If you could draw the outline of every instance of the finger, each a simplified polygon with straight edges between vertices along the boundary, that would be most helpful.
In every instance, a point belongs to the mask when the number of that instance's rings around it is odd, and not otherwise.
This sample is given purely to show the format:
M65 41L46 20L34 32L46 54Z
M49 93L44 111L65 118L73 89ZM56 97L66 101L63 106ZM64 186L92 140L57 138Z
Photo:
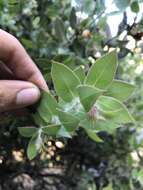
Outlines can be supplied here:
M4 63L0 62L0 79L14 79L15 78L12 72Z
M39 87L41 89L47 90L48 88L46 83L41 73L37 67L34 63L18 40L14 37L8 33L2 30L0 30L0 60L7 64L7 65L12 71L17 78L23 80L29 81L33 83Z
M0 112L2 112L16 109L21 108L23 108L30 105L34 103L38 100L40 96L40 92L38 88L33 84L29 82L18 81L2 80L0 82Z

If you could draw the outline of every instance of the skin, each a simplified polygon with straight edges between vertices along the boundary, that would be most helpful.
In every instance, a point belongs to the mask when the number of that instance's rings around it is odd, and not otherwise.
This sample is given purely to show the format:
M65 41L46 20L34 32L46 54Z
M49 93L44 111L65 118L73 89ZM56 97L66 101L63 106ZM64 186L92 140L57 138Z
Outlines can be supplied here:
M40 95L40 90L48 90L47 84L46 83L41 73L30 57L25 50L18 40L15 37L8 33L2 30L0 30L0 112L1 112L18 109L19 108L23 108L29 105L33 104L39 99Z

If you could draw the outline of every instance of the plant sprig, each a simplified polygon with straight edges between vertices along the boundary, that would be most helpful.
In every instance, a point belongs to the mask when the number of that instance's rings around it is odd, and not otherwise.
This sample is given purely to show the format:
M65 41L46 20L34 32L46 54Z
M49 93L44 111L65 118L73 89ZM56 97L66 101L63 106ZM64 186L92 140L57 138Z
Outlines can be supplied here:
M85 74L83 68L79 67L74 70L72 70L64 64L53 61L52 65L51 74L54 86L55 91L58 98L57 100L48 92L42 92L41 100L38 105L36 113L34 115L35 124L40 127L20 127L19 130L20 134L25 137L31 137L28 147L27 152L29 159L33 159L37 154L41 147L43 142L42 140L45 135L49 137L56 138L72 138L73 135L75 135L77 130L81 127L85 131L89 138L100 143L104 141L98 136L98 132L105 131L112 134L115 129L119 127L123 124L135 122L133 118L126 107L123 103L131 94L134 90L134 86L123 81L114 79L117 67L117 56L116 51L112 51L99 59L93 64L86 75Z

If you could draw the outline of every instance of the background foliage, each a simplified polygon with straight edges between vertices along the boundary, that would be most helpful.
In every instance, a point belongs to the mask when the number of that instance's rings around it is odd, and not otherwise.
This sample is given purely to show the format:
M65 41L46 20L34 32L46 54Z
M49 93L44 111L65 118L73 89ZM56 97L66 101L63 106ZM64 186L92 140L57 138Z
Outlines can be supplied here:
M20 137L17 131L17 127L27 125L31 125L32 121L29 115L20 119L8 113L1 115L0 150L0 173L3 177L0 178L2 188L6 189L5 182L13 178L13 173L26 173L36 179L39 174L35 173L35 168L38 172L42 168L53 168L56 170L60 168L61 173L55 176L59 181L52 184L56 189L97 190L131 190L143 188L143 151L142 147L143 141L143 132L142 128L143 118L143 84L142 86L143 78L143 56L143 43L142 39L143 33L143 18L141 14L142 0L113 0L116 6L116 10L107 11L108 5L106 0L77 0L73 1L65 0L33 0L29 1L17 0L0 0L0 24L1 28L13 34L19 39L40 69L48 83L51 93L53 89L50 72L52 60L61 62L73 69L77 66L83 65L87 72L92 62L102 55L116 48L118 52L119 66L116 77L118 79L122 79L136 85L136 89L134 93L126 103L126 104L136 121L136 125L126 125L116 131L115 135L107 135L105 132L100 134L104 141L102 144L97 144L88 139L82 131L74 139L64 142L58 142L48 141L46 150L36 159L30 163L25 156L25 148L27 145L27 140ZM116 20L116 15L120 14L122 19L119 24L117 33L113 36L111 30L112 26ZM129 12L134 13L134 20L130 22ZM50 185L42 188L48 189L52 188ZM109 18L113 18L113 22L108 22ZM38 188L35 184L34 189Z

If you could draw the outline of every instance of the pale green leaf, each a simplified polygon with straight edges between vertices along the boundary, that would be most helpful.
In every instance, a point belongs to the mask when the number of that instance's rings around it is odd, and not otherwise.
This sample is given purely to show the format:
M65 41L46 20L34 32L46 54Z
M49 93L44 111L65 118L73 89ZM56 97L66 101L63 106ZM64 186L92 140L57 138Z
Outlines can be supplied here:
M114 0L115 4L116 5L118 9L123 10L124 10L130 5L131 1L132 0Z
M129 123L134 122L134 120L128 111L124 104L123 104L118 100L112 97L104 96L100 96L96 103L96 105L98 109L106 118L111 120L112 122L119 123Z
M97 135L95 131L88 129L85 130L89 138L96 142L103 142L103 140Z
M61 126L57 134L57 137L60 137L71 138L71 135L70 134L64 126Z
M123 81L118 80L114 80L111 84L107 90L107 93L106 91L105 95L113 97L121 101L125 101L133 92L135 88L135 86Z
M95 127L97 131L105 131L110 134L113 134L114 133L116 129L120 127L118 124L111 122L113 121L103 120L97 120L96 123Z
M63 111L73 115L74 116L80 120L82 120L84 118L85 114L85 110L80 101L79 97L74 98L71 102L68 102L70 103L65 102L61 99L59 99L59 104Z
M77 67L74 71L74 72L77 76L81 82L82 84L84 82L85 76L84 68L81 66Z
M47 122L41 118L41 117L37 111L36 113L32 114L32 117L36 125L37 124L39 126L43 126L47 125L48 121L49 123L48 119Z
M90 118L86 113L84 116L84 119L80 121L79 126L85 128L85 129L96 130L96 118L94 119L95 118Z
M55 138L57 134L61 126L62 125L47 125L49 126L42 127L42 129L43 133L49 136L54 136Z
M64 101L68 102L72 101L75 96L77 96L77 92L76 87L80 84L80 80L78 78L71 69L64 65L60 63L54 62L53 62L52 66L52 70L51 72L54 85L56 91L59 97L60 96Z
M86 85L81 85L77 87L78 92L80 99L81 102L86 111L88 112L95 103L98 98L103 92L103 91L94 87Z
M100 58L94 63L89 71L85 80L85 84L91 85L96 87L100 89L106 89L111 83L114 77L116 71L117 65L117 56L116 51L113 51Z
M24 137L30 137L34 135L38 130L38 128L34 127L30 126L32 127L28 126L30 127L25 126L27 127L19 127L18 130L21 136L22 135Z
M28 146L27 151L27 155L30 160L31 160L36 157L40 148L41 144L41 138L39 143L39 137L38 139L39 135L37 133L36 135L34 134L30 140Z
M58 105L55 99L50 93L43 91L42 94L41 99L39 103L39 105L37 109L37 111L42 119L46 122L49 122L51 120L52 116L57 114L57 112L56 108L58 108Z
M58 110L58 115L60 120L63 125L64 126L65 126L68 132L72 132L75 131L78 126L79 122L79 119L71 114L67 112L61 111L63 110Z

